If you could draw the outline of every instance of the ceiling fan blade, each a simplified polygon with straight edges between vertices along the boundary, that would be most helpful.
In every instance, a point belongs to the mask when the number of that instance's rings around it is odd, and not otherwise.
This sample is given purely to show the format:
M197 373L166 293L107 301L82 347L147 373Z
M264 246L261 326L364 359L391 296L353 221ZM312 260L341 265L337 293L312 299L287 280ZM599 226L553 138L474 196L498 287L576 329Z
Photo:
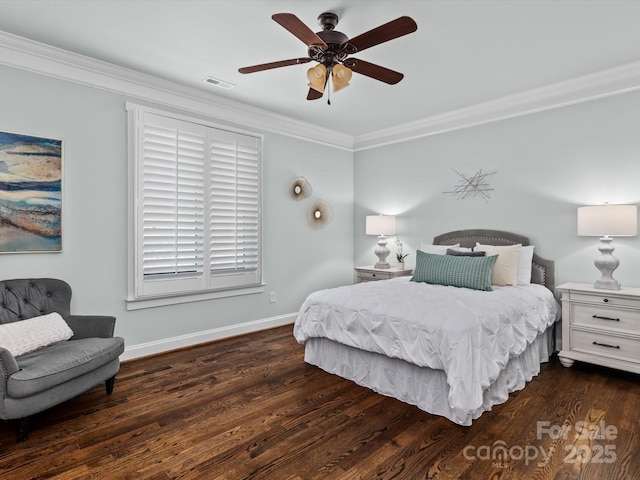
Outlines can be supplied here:
M346 41L343 46L349 45L354 46L357 52L388 41L411 33L417 30L417 24L413 19L407 16L403 16L398 18Z
M306 57L302 57L304 58L299 58L279 61L245 67L239 68L239 72L244 74L248 73L252 73L265 70L287 66L294 65L303 64L311 61L313 59Z
M309 47L314 46L319 46L326 50L328 47L325 42L296 16L290 13L280 13L272 15L272 19L278 23Z
M350 58L344 61L344 65L351 69L353 71L358 73L383 82L392 85L396 84L402 80L404 76L402 73L368 62L354 58Z
M307 100L316 100L322 98L323 94L323 92L320 92L312 88L310 88L307 96Z

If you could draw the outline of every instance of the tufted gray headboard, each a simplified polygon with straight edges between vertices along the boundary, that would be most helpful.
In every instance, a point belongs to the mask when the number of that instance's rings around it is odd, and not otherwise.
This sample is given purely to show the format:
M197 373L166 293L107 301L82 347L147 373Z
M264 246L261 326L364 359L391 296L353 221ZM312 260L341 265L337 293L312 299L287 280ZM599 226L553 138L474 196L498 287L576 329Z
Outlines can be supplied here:
M65 320L70 314L70 304L72 292L71 288L65 281L49 278L39 278L35 279L16 279L0 281L0 324L9 323L55 312L59 313Z
M521 244L524 246L530 245L529 238L515 233L497 230L483 229L469 229L450 232L435 236L433 240L433 244L448 245L453 245L458 243L463 247L474 247L477 241L482 244L501 246L499 245L508 245ZM548 288L555 296L555 265L554 261L543 258L534 253L532 264L532 283L541 284Z

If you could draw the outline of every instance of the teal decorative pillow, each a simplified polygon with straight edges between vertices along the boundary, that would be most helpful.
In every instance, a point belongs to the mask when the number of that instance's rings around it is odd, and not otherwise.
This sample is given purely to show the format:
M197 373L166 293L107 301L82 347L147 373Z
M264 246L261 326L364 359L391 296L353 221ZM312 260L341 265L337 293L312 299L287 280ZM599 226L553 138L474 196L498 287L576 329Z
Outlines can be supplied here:
M441 255L429 254L418 250L412 281L441 285L461 287L485 291L491 291L491 280L494 266L498 256L471 257L465 256Z

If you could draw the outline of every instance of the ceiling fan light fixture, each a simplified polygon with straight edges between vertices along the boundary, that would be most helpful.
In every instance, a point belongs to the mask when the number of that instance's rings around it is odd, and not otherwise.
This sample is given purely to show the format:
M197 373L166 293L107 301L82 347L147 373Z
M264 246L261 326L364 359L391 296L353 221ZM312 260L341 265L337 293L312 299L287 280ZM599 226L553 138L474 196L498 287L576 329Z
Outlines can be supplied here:
M349 82L352 77L352 70L349 68L341 64L337 64L333 67L332 74L333 92L339 91L349 86Z
M314 61L320 63L307 71L308 87L307 100L319 100L323 95L330 75L331 77L333 90L338 91L348 86L352 72L392 85L396 84L404 78L403 74L384 67L355 58L346 58L350 55L417 31L417 23L409 16L402 16L351 38L335 29L338 23L338 14L331 12L324 12L317 19L323 30L315 33L293 13L275 13L271 18L305 44L308 56L238 68L239 73L246 74ZM326 101L330 106L330 98Z
M325 88L327 71L326 66L322 64L319 64L307 70L307 77L309 81L308 86L313 89L323 94Z

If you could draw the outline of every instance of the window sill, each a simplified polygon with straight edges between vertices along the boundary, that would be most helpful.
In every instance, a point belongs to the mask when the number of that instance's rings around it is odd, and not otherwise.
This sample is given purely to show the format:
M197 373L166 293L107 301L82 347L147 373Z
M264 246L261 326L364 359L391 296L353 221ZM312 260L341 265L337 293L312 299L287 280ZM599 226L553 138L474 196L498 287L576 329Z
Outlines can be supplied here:
M265 289L265 284L242 288L237 288L226 290L221 290L181 295L146 298L141 298L135 299L129 297L126 301L126 310L136 310L171 305L222 298L252 294L263 293Z

